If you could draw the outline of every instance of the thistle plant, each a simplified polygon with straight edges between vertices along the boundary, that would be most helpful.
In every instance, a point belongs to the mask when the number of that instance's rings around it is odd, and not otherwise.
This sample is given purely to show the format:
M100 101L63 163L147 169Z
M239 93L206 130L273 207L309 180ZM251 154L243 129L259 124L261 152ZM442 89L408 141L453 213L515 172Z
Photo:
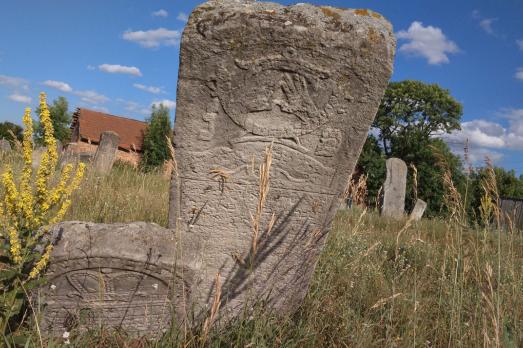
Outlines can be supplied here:
M60 175L56 175L58 156L52 123L47 105L45 93L40 93L40 122L43 127L45 150L38 168L34 173L32 160L33 144L33 127L30 108L26 108L23 118L24 129L22 147L23 167L19 174L9 165L0 178L0 297L0 332L6 337L15 331L21 320L13 320L18 316L24 316L22 312L30 305L27 291L42 283L41 274L48 264L53 247L46 237L50 226L61 221L71 204L71 195L80 185L86 166L81 163L74 169L72 164L64 165Z

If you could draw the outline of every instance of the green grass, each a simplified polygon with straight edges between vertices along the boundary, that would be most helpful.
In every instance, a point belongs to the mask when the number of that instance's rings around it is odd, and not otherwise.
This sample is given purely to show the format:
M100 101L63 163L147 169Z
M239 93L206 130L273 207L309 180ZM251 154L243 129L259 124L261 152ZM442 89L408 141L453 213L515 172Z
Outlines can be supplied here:
M489 228L469 228L455 220L425 220L408 226L407 221L395 221L381 218L376 213L355 209L351 211L340 211L336 218L319 262L308 294L298 312L290 317L278 317L259 307L253 317L241 319L212 332L205 343L201 343L201 330L196 329L184 332L174 328L158 341L126 338L124 334L99 331L73 338L72 344L81 347L199 347L203 346L220 347L471 347L489 346L523 347L523 239L519 233L510 231L499 233ZM66 219L102 222L152 221L166 226L169 181L159 173L142 174L129 167L118 165L107 177L99 178L90 173L75 198L73 206ZM59 346L59 342L49 342L49 346ZM40 345L33 334L35 345Z

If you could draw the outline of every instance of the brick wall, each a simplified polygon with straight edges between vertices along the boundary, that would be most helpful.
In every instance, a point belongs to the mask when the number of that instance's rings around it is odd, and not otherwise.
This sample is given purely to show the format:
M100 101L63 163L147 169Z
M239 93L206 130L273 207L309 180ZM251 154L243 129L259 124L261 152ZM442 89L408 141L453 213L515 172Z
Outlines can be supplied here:
M139 164L141 158L141 154L134 152L128 152L118 149L116 155L116 159L129 163L135 166ZM90 144L86 142L80 141L82 142L77 142L75 146L71 146L72 151L75 153L88 153L95 154L98 146L97 144Z

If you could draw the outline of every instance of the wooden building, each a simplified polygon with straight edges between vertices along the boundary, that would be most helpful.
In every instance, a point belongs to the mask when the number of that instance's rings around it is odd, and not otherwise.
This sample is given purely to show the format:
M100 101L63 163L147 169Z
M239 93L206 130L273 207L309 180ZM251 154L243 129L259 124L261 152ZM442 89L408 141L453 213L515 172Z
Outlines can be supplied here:
M71 126L71 143L75 145L70 147L74 153L95 155L102 131L112 131L117 133L120 138L117 154L117 159L137 165L141 158L144 134L147 126L145 122L118 116L108 114L79 107L73 115Z

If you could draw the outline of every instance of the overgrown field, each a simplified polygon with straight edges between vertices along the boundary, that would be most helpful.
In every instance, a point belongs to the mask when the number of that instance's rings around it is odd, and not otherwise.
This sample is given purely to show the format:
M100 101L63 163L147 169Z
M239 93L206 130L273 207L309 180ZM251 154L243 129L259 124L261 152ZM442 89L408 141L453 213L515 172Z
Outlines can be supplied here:
M204 340L201 329L185 330L174 329L157 342L127 338L124 333L111 333L102 330L71 339L71 345L83 347L158 347L168 346L193 347L324 347L329 346L352 347L519 347L523 346L523 240L519 232L511 230L500 232L489 225L469 227L459 210L459 201L448 199L454 215L445 220L425 220L419 223L381 219L372 209L359 208L339 212L318 266L309 292L300 310L290 318L277 317L260 308L255 315L211 332ZM88 220L108 223L140 220L151 221L166 226L169 180L159 173L142 174L127 166L118 165L108 177L100 178L93 174L88 174L66 218L70 220ZM33 346L41 346L36 328L30 327ZM51 347L61 346L63 340L43 343ZM495 209L486 205L485 209L495 221ZM4 158L2 164L12 161Z

